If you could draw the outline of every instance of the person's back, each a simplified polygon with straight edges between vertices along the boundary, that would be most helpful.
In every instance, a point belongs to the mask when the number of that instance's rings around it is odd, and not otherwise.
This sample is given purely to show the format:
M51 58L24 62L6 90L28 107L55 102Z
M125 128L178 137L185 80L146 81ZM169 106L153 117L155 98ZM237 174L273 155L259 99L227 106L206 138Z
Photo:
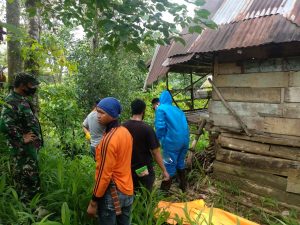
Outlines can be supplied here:
M99 143L103 135L104 129L105 131L105 126L101 125L98 121L98 115L96 109L89 113L89 114L86 118L83 123L83 126L87 128L89 131L91 135L91 146L96 147Z
M186 118L183 112L178 108L172 105L172 98L169 91L163 91L160 97L159 101L160 101L159 105L156 109L155 118L155 124L156 132L157 136L161 142L163 150L164 163L167 170L170 176L173 177L178 173L178 175L180 182L180 187L184 192L186 187L185 170L185 157L188 149L189 143L189 130ZM172 179L161 182L161 190L167 191L169 190L172 182Z
M151 137L151 130L153 129L142 121L131 120L128 120L122 125L127 128L131 134L133 138L133 142L132 165L132 169L135 170L145 165L152 165L153 159L150 150L159 147L159 145L158 140L149 140L149 137ZM155 144L156 146L153 145Z
M155 174L153 166L153 157L161 169L164 177L164 179L169 179L169 175L164 167L160 151L160 146L159 141L152 127L143 122L144 114L145 116L146 105L144 101L140 99L135 99L131 104L131 112L132 116L130 120L126 121L123 125L128 129L131 134L133 138L133 146L132 159L131 164L134 187L135 193L142 186L151 192L155 179Z
M163 138L162 145L169 144L180 147L187 144L189 141L189 130L186 118L184 112L178 108L172 105L172 97L168 91L164 91L160 97L160 104L156 111L155 126L157 135L159 139Z

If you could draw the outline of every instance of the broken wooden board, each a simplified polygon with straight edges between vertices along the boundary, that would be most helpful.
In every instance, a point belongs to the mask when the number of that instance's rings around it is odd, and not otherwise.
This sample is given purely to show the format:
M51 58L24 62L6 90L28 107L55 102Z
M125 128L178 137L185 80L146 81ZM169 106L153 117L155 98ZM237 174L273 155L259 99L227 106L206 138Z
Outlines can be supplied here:
M213 178L226 182L230 181L230 183L232 183L242 190L256 194L262 197L266 197L273 198L278 201L286 203L299 207L300 205L300 195L280 190L273 187L265 186L258 184L255 182L248 179L241 178L233 175L221 172L214 172L212 175Z
M287 187L286 191L288 192L300 194L300 169L298 170L292 169L288 171L288 176Z
M214 161L213 167L213 171L216 172L221 172L237 176L243 178L255 181L257 183L268 186L277 188L277 189L285 191L287 187L287 178L285 177L280 176L271 174L266 172L262 170L257 170L254 168L248 168L243 166L239 166L225 163L217 161Z
M225 100L230 101L252 102L265 103L280 103L281 101L281 88L219 88L220 91L224 97ZM212 95L213 100L220 100L215 91L214 92L213 90Z
M214 78L214 83L215 83L217 87L265 87L263 88L270 87L288 87L289 83L289 72L272 72L268 73L255 73L247 74L225 75L219 75L215 77Z

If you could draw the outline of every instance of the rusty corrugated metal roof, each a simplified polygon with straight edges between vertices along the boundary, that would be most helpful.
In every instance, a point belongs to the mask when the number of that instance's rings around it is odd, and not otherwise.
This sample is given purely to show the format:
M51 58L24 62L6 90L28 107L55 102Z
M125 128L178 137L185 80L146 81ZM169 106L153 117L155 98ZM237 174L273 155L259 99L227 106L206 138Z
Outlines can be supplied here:
M158 46L155 51L153 58L153 59L150 66L148 75L146 81L144 85L144 89L145 89L147 85L151 84L157 80L161 77L165 76L169 69L168 67L162 66L163 63L167 57L169 50L171 46L170 45L168 46Z
M170 66L182 62L176 57L184 58L185 55L189 56L196 53L214 52L238 48L243 48L275 43L282 43L296 41L300 41L300 0L211 0L207 0L210 4L209 8L213 9L214 14L210 17L218 26L217 30L206 29L200 34L185 34L183 37L187 43L183 47L181 43L172 43L167 54L163 56L158 54L157 57L166 65ZM159 77L154 74L151 79L156 81ZM163 67L162 64L157 65L159 67ZM212 7L217 5L218 9L214 7ZM216 3L213 6L212 2ZM161 59L165 56L164 60ZM152 83L147 81L148 84Z
M292 21L294 21L296 16L299 17L299 9L293 12L293 9L297 8L296 4L300 2L296 0L225 0L219 9L215 14L212 19L217 25L226 24L239 21L244 20L273 15L280 14Z
M273 43L282 43L296 41L300 41L300 28L296 25L287 20L281 15L272 15L274 16L263 17L249 20L241 21L228 25L224 25L220 26L217 30L207 30L193 43L191 47L187 53L197 53L214 52L223 50L227 50L237 48L243 48L268 44Z

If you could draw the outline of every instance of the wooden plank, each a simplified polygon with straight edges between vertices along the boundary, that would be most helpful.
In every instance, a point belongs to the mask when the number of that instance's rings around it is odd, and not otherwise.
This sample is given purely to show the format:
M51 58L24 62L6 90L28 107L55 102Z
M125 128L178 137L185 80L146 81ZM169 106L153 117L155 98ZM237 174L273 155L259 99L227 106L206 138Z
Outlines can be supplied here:
M288 175L287 189L285 190L288 192L300 194L300 170L289 170Z
M300 136L300 119L281 118L271 117L251 117L241 116L241 118L245 124L246 124L247 128L263 132L278 134L296 136ZM240 128L240 126L233 116L224 114L220 114L210 113L208 118L213 122L215 126L226 127L236 128Z
M276 157L276 156L280 158L289 159L297 161L300 161L300 148L292 147L283 146L277 145L271 145L270 148L269 153Z
M209 120L213 121L213 122L215 126L226 127L237 128L241 128L240 125L232 115L220 114L209 113ZM260 130L262 131L264 126L263 125L263 118L257 117L243 117L244 116L241 117L243 121L249 129Z
M281 88L219 88L220 91L224 97L227 101L243 102L274 103L280 103L281 101ZM220 100L215 91L214 92L213 90L212 95L213 100Z
M275 134L269 135L257 135L255 134L251 137L245 136L247 135L242 135L225 132L221 132L223 136L235 138L244 140L248 140L258 142L271 144L278 145L283 145L282 147L288 146L295 147L300 147L300 141L299 137L292 136L276 135Z
M264 127L263 131L271 133L282 134L287 135L291 135L300 136L300 119L279 118L278 118L266 117L264 119Z
M222 172L233 175L243 178L247 179L252 180L262 185L264 185L277 188L277 189L285 191L287 187L287 178L280 176L266 173L262 171L253 169L254 168L248 168L246 167L223 163L218 161L215 161L213 165L213 171Z
M217 77L217 76L219 73L219 60L217 55L215 55L214 58L213 72L213 76L216 77Z
M300 71L290 71L289 74L290 74L289 77L289 87L300 87Z
M216 76L214 81L217 87L288 87L289 81L289 73L287 72L273 72L269 73L257 73L247 74L225 75Z
M230 181L230 183L232 183L242 190L246 191L265 197L273 198L281 202L287 203L296 206L300 207L300 195L286 192L275 188L258 184L257 183L250 180L241 178L230 174L219 172L214 172L212 176L217 179L226 182Z
M298 161L300 161L300 148L296 148L283 146L264 144L257 142L238 139L227 137L223 135L220 135L218 139L218 143L223 147L232 149L240 151L243 151L251 153L258 154L266 156L270 156L284 159L288 159Z
M218 138L218 143L223 147L229 148L235 150L248 152L252 153L263 154L269 154L264 152L269 152L270 148L270 145L261 143L243 140L227 137L220 135Z
M239 116L243 116L258 117L260 116L260 113L270 114L275 116L282 116L283 114L283 110L281 105L279 104L260 103L256 103L236 102L228 102L228 103L235 111ZM221 114L230 114L230 113L224 106L221 101L210 101L209 106L208 108L210 113Z
M239 65L238 67L236 63L220 63L219 66L219 72L220 76L222 73L223 75L226 74L241 74L242 72L241 68Z
M291 87L289 88L285 88L285 92L284 99L285 102L300 102L300 87Z
M284 103L283 105L282 103L283 113L283 117L288 118L300 118L300 103Z
M219 147L217 151L216 158L219 161L231 164L243 166L258 169L262 169L271 172L272 174L287 175L289 169L296 169L300 170L300 162L285 159L281 159L267 156L263 156L254 154L246 153L235 151L227 150L223 148Z

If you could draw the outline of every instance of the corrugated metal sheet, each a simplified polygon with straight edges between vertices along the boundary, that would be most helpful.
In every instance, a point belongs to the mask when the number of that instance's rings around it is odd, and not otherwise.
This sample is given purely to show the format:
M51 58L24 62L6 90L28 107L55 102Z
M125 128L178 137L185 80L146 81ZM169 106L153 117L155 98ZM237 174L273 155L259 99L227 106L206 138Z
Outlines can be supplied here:
M181 43L172 43L170 50L163 60L161 60L162 56L158 55L160 61L165 61L165 65L172 65L175 63L181 63L178 56L183 59L185 55L189 56L196 53L212 52L225 50L263 45L271 43L282 43L296 41L300 41L300 0L209 0L210 8L215 12L211 19L220 26L217 30L206 29L200 34L185 34L183 37L187 43L184 47ZM217 10L212 3L214 1L219 8ZM156 66L162 67L161 64Z
M239 22L220 26L217 30L207 30L194 42L190 48L187 53L197 53L212 52L237 48L244 48L252 46L256 46L273 43L280 43L296 41L300 41L300 28L296 25L287 20L281 15L275 15L273 16L263 17Z
M169 58L168 58L163 62L162 66L166 67L169 66L185 62L189 61L193 56L194 55L192 52L191 54L181 55L177 56L179 55Z
M161 77L165 76L169 69L168 67L162 66L163 63L167 57L169 50L171 46L170 45L168 46L158 46L156 49L154 54L153 59L150 66L148 75L144 85L144 88L145 90L146 86L151 84L157 80Z
M185 45L184 45L181 43L177 42L172 44L170 50L168 54L168 57L182 54L186 54L189 50L191 46L195 41L199 35L200 34L195 33L193 34L189 34L183 35L183 38L185 42Z
M219 25L224 24L235 22L242 20L252 19L254 18L273 15L280 14L294 22L293 15L297 15L292 12L295 7L297 0L225 0L217 12L212 19Z

